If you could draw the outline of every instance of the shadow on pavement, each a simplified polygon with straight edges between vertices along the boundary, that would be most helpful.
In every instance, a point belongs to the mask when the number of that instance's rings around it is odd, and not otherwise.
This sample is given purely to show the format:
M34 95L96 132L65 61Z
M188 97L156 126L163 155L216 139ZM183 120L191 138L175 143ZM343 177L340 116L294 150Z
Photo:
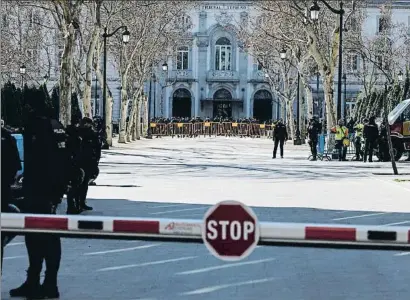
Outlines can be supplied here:
M146 168L153 167L157 168L166 167L166 168L175 167L183 169L194 169L188 172L198 172L197 177L204 177L209 178L210 173L215 173L215 176L231 177L236 178L239 176L246 176L250 178L272 179L291 176L293 181L299 179L308 180L317 179L338 180L342 178L355 178L364 176L360 173L352 173L349 168L341 169L340 167L330 166L326 166L326 169L339 170L335 173L327 172L327 170L319 169L315 172L314 168L308 169L305 167L314 167L310 165L300 166L305 169L299 169L294 165L280 165L278 169L275 169L275 165L271 165L271 168L221 164L203 164L171 163L147 163L105 162L100 164L100 166L125 165L140 166ZM177 170L178 173L186 173L188 171L181 170ZM247 172L242 174L235 172L239 170ZM168 171L163 174L170 174L170 172ZM251 173L256 172L261 174Z
M279 222L310 223L361 224L378 225L409 220L410 213L389 213L377 215L380 212L370 211L348 211L294 207L252 207L260 222ZM93 211L81 213L82 215L105 216L111 216L151 218L155 219L160 218L185 219L201 219L211 205L180 203L162 203L133 201L121 199L107 199L102 201L101 199L88 199L87 203L95 208ZM355 218L343 220L332 220L334 219L352 216L366 215L369 214L368 218ZM154 214L161 211L160 215ZM375 214L372 218L371 214Z
M141 187L143 186L133 185L109 185L99 184L95 184L97 185L93 185L93 187L119 187L130 188Z

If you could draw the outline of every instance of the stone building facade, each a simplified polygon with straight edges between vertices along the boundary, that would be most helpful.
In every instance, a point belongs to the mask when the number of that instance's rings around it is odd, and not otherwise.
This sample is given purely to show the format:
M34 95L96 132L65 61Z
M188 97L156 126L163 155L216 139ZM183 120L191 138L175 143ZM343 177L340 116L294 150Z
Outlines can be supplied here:
M264 77L263 71L258 69L255 59L243 51L234 31L229 29L230 25L240 22L244 18L252 16L251 2L227 2L205 1L200 4L190 13L192 26L192 38L187 40L185 45L177 49L176 57L169 57L167 63L169 67L167 74L163 74L163 83L157 83L157 88L165 90L156 93L160 98L155 98L156 108L150 116L179 117L226 117L236 119L254 116L259 119L270 119L276 115L276 101Z

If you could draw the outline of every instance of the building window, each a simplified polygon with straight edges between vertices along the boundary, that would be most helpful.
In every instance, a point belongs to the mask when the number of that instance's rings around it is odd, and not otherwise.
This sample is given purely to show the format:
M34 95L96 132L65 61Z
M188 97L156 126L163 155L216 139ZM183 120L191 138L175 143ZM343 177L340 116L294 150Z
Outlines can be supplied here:
M26 52L26 56L27 60L35 64L38 62L38 54L37 50L33 49L27 49Z
M358 21L356 17L351 17L350 21L349 22L350 27L351 31L355 32L359 32L360 30L359 31L359 26Z
M264 15L260 15L262 16L257 17L256 21L256 25L261 27L265 25L266 23L266 19L268 18Z
M215 50L215 69L218 70L231 70L232 48L230 40L226 38L219 38L216 43Z
M382 56L380 56L380 55L376 57L377 66L380 70L381 69L383 65L383 61Z
M257 58L257 70L259 71L269 69L269 67L268 58L266 56L262 56L264 57Z
M182 15L184 16L180 16L177 20L179 26L185 30L192 28L192 22L190 17L186 15Z
M4 14L3 17L3 27L8 27L9 25L8 19L6 14Z
M381 17L383 16L379 17L378 22L378 32L380 33L388 29L387 28L388 23L386 17Z
M189 48L185 46L183 47L179 47L177 51L176 68L178 70L188 70L189 60Z
M59 49L58 47L56 62L56 69L60 69L62 61L63 51L64 53L64 48L60 47Z
M40 16L38 11L34 11L33 13L33 17L32 17L34 25L39 25L40 23Z
M359 59L358 55L354 54L350 54L349 56L348 54L348 71L352 72L356 72L358 69L358 65L359 65L358 61Z
M408 25L407 30L408 34L410 34L410 16L408 16L408 23L407 27Z
M356 98L349 98L351 99L346 99L346 113L347 117L351 117L354 116L356 102Z

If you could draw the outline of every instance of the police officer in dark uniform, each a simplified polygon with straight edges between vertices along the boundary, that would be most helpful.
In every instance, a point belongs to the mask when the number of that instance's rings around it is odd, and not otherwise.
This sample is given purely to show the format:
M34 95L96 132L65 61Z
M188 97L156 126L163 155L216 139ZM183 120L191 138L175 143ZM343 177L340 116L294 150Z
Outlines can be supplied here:
M380 135L378 141L378 145L379 157L380 161L381 161L385 162L390 160L389 147L388 148L387 133L387 129L386 122L384 121L382 121L380 128Z
M288 139L288 135L286 127L282 119L279 119L276 125L275 126L273 134L274 144L273 157L271 158L275 159L276 157L277 149L280 144L280 154L282 159L284 155L284 148L283 150L284 142Z
M67 191L67 214L79 214L80 212L79 192L84 180L85 175L83 171L80 166L80 159L82 148L82 140L80 136L79 127L79 122L74 124L68 125L66 130L68 138L67 143L67 148L70 153L71 158L71 162L69 170L69 185Z
M308 133L309 143L311 149L312 157L312 161L316 161L317 159L317 147L319 134L321 133L322 129L322 127L317 117L315 115L309 122L308 128L307 129Z
M379 135L379 131L376 123L375 122L375 117L373 116L369 118L369 123L364 126L363 135L365 139L365 148L363 160L365 162L367 161L367 157L369 154L369 162L373 162L373 151L376 146L376 143Z
M100 145L101 146L97 148L97 155L100 159L101 155L101 150L104 149L108 149L104 146L108 143L107 142L105 133L103 129L103 120L100 116L95 116L93 119L93 125L98 137ZM88 185L96 185L95 180L98 177L99 173L99 169L97 168L94 173L91 179L90 180L90 184ZM99 161L98 159L98 163L99 165Z
M67 170L69 162L69 157L66 147L66 135L63 125L50 117L46 110L45 104L39 101L28 107L25 119L23 138L24 144L24 174L23 189L26 212L36 214L55 214L55 208L61 201L66 189L68 181ZM26 281L19 287L10 291L10 297L24 297L37 299L58 298L57 276L60 265L61 255L61 242L59 236L51 234L32 233L26 235L25 240L29 258L29 265ZM40 286L40 275L44 259L46 266L44 283Z
M22 169L21 166L20 158L15 138L14 138L9 131L2 127L1 130L1 212L17 212L12 210L11 202L12 194L12 185L15 181L15 178L18 171ZM10 235L2 233L1 238L2 245L1 252L1 263L3 266L3 260L4 246L6 245L6 241L10 239Z
M108 146L106 133L104 129L104 124L103 119L99 116L94 116L93 118L93 122L94 128L101 143L102 150L103 149L108 149L107 146Z
M82 141L82 149L81 154L79 160L80 167L84 170L84 179L82 184L81 184L79 193L80 195L80 210L90 210L94 209L86 204L86 198L90 181L98 174L98 165L101 155L101 144L98 138L98 136L93 127L93 123L90 118L84 117L81 121L79 130Z

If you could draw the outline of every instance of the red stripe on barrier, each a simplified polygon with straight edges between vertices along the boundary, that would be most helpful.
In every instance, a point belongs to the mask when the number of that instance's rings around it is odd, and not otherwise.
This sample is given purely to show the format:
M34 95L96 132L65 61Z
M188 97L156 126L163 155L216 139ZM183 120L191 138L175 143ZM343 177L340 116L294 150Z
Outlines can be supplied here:
M113 223L113 231L116 232L127 232L142 233L146 233L159 234L160 221L143 221L121 220L114 220Z
M25 228L40 229L51 229L64 230L68 230L68 218L57 218L37 217L25 217Z
M410 245L410 229L408 232L408 242Z
M352 241L356 241L356 228L343 228L323 227L305 227L305 239L310 240L339 240Z

